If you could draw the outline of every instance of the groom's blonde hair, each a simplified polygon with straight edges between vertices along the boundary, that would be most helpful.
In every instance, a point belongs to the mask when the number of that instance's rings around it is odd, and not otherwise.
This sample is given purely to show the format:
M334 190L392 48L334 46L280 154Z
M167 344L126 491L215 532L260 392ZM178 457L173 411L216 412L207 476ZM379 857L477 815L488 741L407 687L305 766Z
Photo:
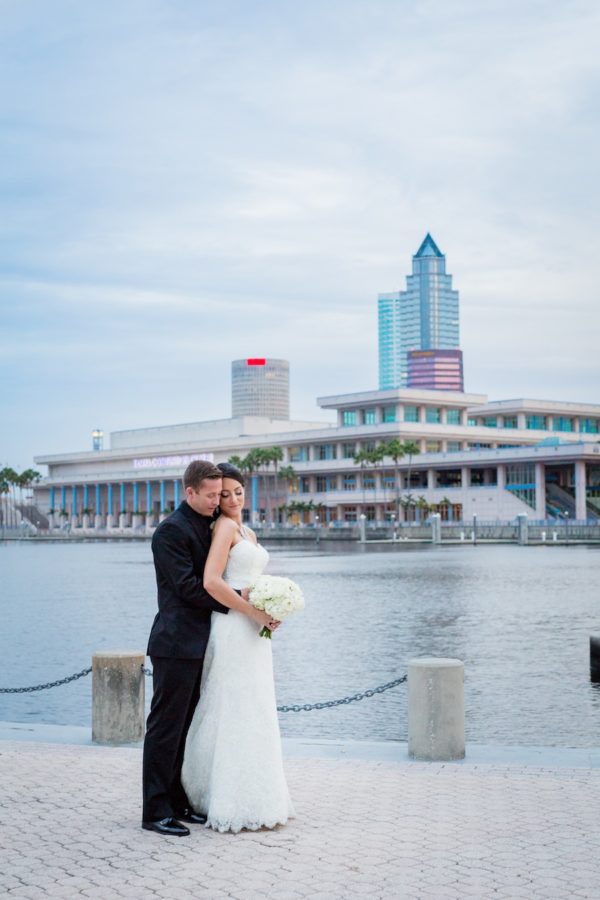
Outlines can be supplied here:
M196 491L200 488L201 484L205 479L214 480L223 478L223 474L213 463L203 460L193 460L187 467L183 476L183 483L184 489L189 487Z

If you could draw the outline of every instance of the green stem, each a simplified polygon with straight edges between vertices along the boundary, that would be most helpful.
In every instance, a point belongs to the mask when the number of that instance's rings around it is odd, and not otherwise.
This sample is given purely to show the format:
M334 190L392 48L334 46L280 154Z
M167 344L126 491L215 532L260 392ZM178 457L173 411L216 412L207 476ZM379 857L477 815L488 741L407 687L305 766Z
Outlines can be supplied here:
M258 636L264 637L270 639L272 639L272 632L273 631L269 630L265 625L260 632Z

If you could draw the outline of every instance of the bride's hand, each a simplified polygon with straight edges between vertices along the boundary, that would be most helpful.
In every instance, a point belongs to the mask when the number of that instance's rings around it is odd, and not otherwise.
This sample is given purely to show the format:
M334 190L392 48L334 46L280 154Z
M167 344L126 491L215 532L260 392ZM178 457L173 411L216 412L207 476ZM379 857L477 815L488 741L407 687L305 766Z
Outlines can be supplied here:
M262 627L266 627L271 631L276 629L280 623L272 619L268 614L263 611L250 606L248 611L251 618Z

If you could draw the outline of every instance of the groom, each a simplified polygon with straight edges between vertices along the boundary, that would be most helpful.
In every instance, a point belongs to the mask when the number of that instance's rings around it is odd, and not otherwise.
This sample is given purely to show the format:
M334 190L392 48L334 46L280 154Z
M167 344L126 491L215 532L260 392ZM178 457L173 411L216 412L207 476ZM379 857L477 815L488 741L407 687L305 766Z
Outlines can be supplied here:
M180 780L186 737L199 698L202 667L210 630L211 611L227 614L228 609L210 596L203 587L203 573L211 542L211 525L222 487L222 472L209 461L192 461L183 476L186 499L155 531L152 542L158 592L158 611L151 630L147 651L153 665L153 695L144 744L143 767L143 828L165 835L183 836L191 833L181 820L202 825L207 819L192 810Z

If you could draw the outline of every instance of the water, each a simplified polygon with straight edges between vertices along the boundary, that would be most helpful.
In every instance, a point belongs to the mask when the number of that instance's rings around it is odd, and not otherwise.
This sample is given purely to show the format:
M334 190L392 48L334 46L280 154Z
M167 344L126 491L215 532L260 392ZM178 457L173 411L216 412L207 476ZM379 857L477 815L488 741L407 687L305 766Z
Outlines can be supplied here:
M465 661L467 739L479 743L597 747L600 735L600 686L589 682L589 634L600 632L600 548L588 547L461 546L457 547L366 547L347 543L336 550L273 547L269 572L289 576L301 584L307 600L306 611L282 626L273 641L279 704L300 703L334 699L381 684L404 673L409 658L424 655L457 657ZM63 677L88 666L93 651L103 649L144 649L155 610L155 584L149 543L46 543L0 543L1 596L0 687L36 684ZM406 685L334 710L281 714L282 733L291 736L406 740ZM66 686L34 694L0 696L0 720L66 724L90 723L90 677Z

